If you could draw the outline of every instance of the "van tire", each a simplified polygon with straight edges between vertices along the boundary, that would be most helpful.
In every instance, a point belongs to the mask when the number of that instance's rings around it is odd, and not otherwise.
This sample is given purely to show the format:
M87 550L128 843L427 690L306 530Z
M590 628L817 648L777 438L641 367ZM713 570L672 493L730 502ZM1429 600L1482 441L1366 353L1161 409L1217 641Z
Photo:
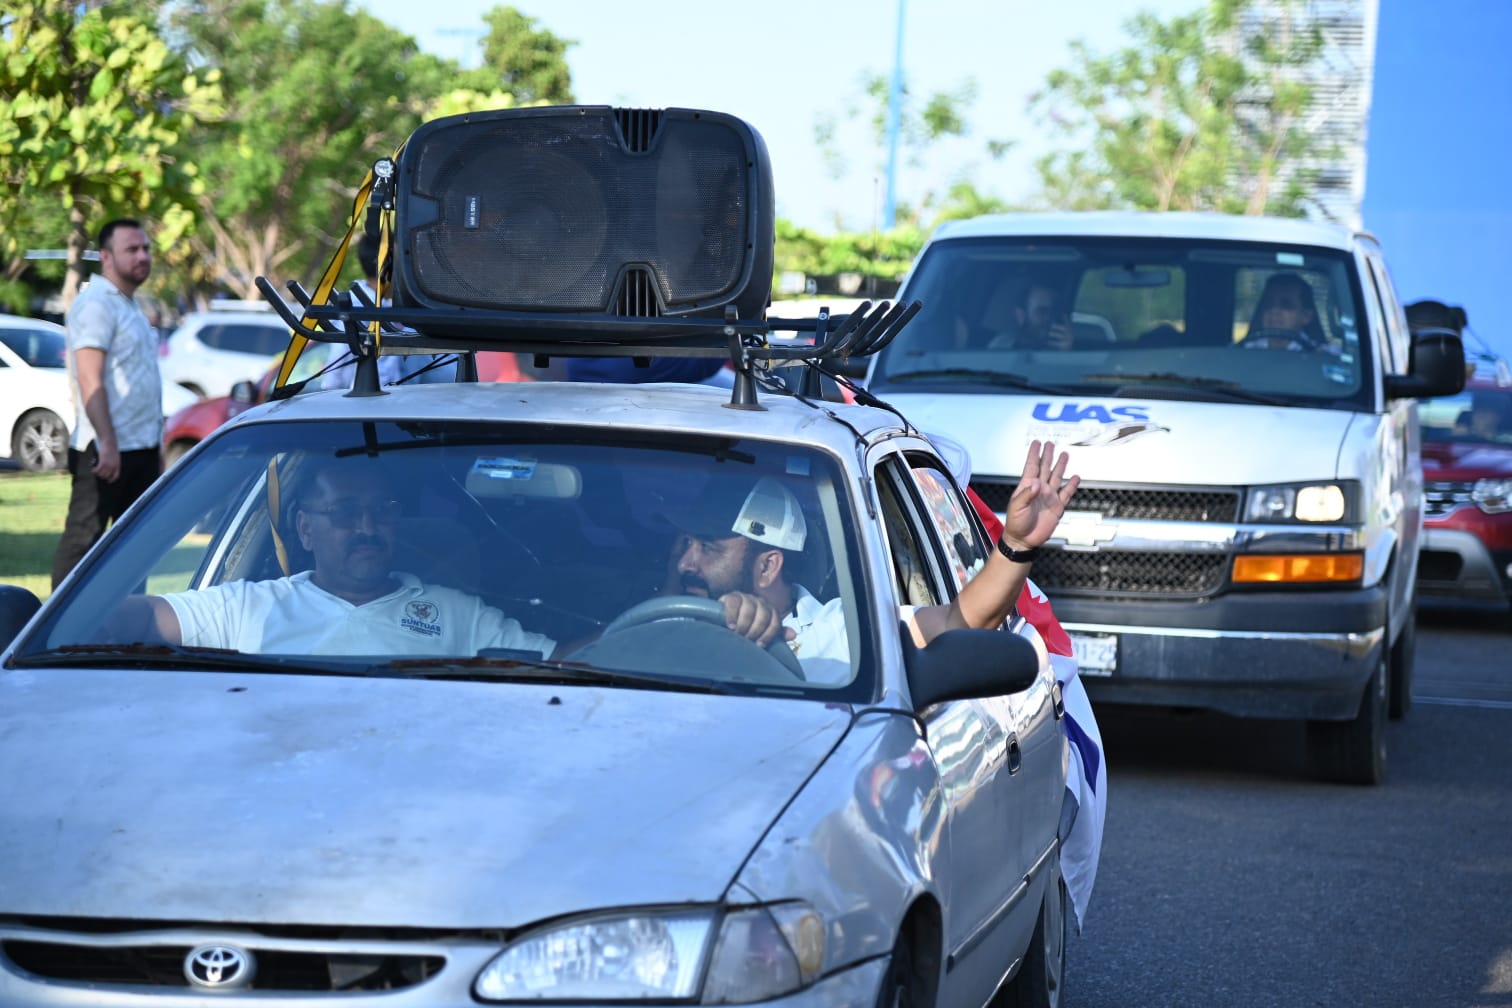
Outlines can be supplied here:
M1307 734L1310 762L1315 773L1320 779L1340 783L1371 786L1380 784L1384 778L1386 758L1386 733L1390 671L1389 649L1383 646L1375 669L1367 681L1356 717L1346 721L1309 721Z
M1390 661L1390 691L1388 712L1391 720L1402 720L1411 710L1416 648L1416 624L1417 608L1414 601L1397 640L1391 648Z

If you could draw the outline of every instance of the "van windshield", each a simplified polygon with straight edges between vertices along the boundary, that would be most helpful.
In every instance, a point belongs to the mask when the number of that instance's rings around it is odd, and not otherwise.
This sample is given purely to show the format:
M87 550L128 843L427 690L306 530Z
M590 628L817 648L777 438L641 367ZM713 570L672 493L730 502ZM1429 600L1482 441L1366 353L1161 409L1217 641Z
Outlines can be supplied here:
M874 392L1044 393L1252 402L1349 410L1372 409L1369 326L1349 255L1324 248L1189 239L1023 238L947 239L930 245L911 277L905 296L923 302L921 312L878 359L869 382Z

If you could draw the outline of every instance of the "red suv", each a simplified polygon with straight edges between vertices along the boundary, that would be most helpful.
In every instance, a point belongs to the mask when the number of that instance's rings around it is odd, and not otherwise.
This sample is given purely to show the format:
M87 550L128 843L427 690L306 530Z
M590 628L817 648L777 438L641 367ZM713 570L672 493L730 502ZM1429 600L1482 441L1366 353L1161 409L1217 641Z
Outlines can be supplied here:
M1501 361L1493 372L1474 375L1460 394L1423 402L1420 406L1425 504L1424 536L1419 560L1418 583L1420 599L1424 605L1505 612L1512 601L1512 370Z

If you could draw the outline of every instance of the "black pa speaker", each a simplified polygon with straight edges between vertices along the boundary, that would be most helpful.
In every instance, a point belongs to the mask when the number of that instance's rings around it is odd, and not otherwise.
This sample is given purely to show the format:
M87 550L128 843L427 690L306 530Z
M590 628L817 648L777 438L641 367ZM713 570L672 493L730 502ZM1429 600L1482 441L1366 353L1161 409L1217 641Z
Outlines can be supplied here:
M763 140L751 126L730 115L689 109L633 110L596 105L499 110L437 119L416 129L397 160L395 302L402 306L612 315L722 317L726 305L735 305L741 318L759 318L769 299L773 268L774 204L770 165Z

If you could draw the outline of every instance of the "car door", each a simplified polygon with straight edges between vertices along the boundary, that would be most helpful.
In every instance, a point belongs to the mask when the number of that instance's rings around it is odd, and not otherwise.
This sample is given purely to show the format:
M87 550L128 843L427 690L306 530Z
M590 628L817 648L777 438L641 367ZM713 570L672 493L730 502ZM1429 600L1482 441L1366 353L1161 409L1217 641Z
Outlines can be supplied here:
M1032 865L1026 853L1025 782L1037 774L1026 773L1017 725L1019 713L1014 697L1005 696L940 704L923 713L924 731L940 775L947 811L948 872L939 879L945 903L947 983L965 1003L989 995L1031 935L1038 907L1028 905L1024 881ZM914 606L948 603L985 560L987 544L945 470L933 455L892 453L875 469L886 533L899 584L900 597Z

